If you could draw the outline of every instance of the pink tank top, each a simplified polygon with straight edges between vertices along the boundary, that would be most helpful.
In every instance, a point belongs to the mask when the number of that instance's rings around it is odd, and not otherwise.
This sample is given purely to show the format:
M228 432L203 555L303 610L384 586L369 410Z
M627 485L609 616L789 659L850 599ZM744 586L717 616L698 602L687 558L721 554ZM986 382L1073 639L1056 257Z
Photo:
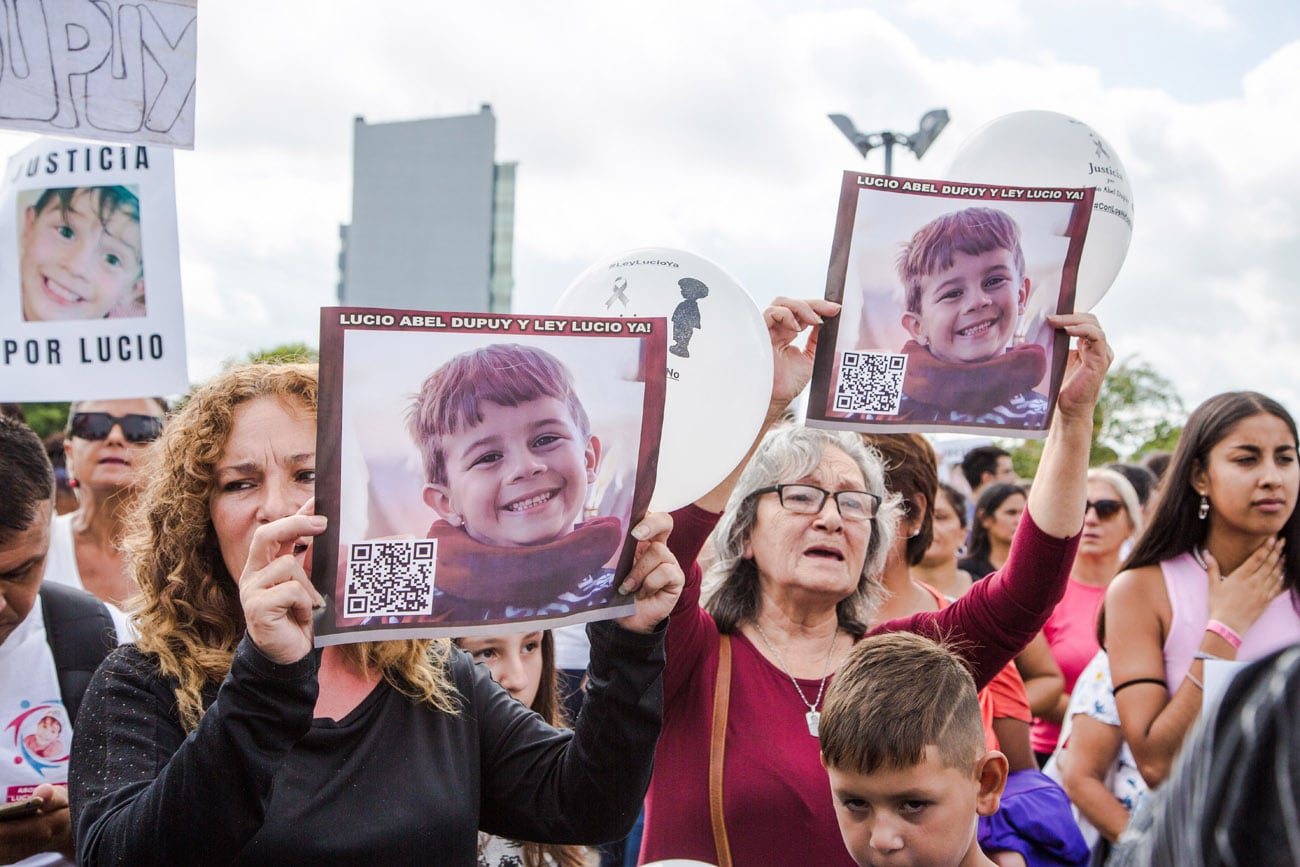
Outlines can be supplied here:
M1177 691L1190 667L1204 637L1205 626L1209 619L1207 573L1189 552L1160 563L1172 615L1169 632L1164 644L1165 679L1171 696ZM1300 641L1300 615L1295 611L1292 594L1287 592L1274 599L1246 633L1235 658L1240 661L1254 661L1272 652Z

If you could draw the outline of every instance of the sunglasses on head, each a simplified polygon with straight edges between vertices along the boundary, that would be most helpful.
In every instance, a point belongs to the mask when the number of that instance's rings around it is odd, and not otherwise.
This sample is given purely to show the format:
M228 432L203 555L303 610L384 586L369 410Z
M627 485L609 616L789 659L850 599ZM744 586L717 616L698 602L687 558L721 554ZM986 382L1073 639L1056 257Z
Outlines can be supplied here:
M70 426L70 434L75 437L93 441L106 439L110 434L114 425L119 425L126 440L131 443L144 443L153 441L162 433L163 420L155 416L140 414L129 414L122 417L103 412L78 412L73 415Z
M1100 520L1107 520L1117 515L1124 505L1121 501L1112 499L1102 499L1097 501L1087 501L1085 508L1085 516L1088 509L1095 509L1097 515Z

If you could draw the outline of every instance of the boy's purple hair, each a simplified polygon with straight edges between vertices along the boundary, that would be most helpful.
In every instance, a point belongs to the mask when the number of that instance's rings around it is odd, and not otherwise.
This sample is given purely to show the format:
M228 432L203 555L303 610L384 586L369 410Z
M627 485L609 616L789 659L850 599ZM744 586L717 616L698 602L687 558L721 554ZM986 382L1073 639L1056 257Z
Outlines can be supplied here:
M940 216L919 229L897 257L897 270L906 291L906 307L909 312L919 313L921 305L921 278L951 267L957 252L973 256L997 249L1006 249L1012 252L1018 273L1023 277L1025 262L1020 242L1020 230L1015 221L1003 211L985 207L972 207Z
M516 344L495 344L458 354L428 376L408 411L408 428L421 454L427 482L447 484L446 461L441 438L482 422L481 403L486 402L513 407L543 397L551 397L563 402L583 435L590 435L590 421L578 397L570 372L560 360L539 348Z

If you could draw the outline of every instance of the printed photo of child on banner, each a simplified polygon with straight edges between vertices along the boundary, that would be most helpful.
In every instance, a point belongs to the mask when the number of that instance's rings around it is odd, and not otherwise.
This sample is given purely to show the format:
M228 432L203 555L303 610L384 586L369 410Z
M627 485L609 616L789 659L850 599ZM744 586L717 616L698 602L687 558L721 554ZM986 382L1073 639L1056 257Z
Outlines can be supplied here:
M5 175L0 181L0 401L27 401L103 399L183 392L188 386L171 149L138 144L104 145L42 138L9 159Z
M845 172L825 296L843 305L840 314L824 328L815 362L807 421L810 426L885 432L923 431L986 432L1028 438L1043 438L1064 368L1068 340L1046 324L1046 315L1073 311L1076 278L1090 214L1093 190L964 184Z
M634 608L616 589L629 570L636 547L628 532L644 514L653 490L665 393L666 319L540 317L325 307L321 319L317 513L330 516L329 530L317 540L313 580L327 603L316 624L317 645L414 637L486 635L622 616Z

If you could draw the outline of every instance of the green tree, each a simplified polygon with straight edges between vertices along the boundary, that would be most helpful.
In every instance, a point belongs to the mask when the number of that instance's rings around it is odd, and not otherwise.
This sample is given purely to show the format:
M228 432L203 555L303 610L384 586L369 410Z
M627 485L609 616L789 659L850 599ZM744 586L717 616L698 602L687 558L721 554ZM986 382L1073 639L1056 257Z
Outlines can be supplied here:
M1089 458L1091 467L1129 459L1151 450L1171 450L1178 440L1186 414L1183 403L1172 382L1148 363L1135 356L1130 356L1111 369L1106 376L1094 415L1093 436ZM1011 452L1017 473L1023 478L1033 478L1043 449L1041 441L1021 441L1007 440L1000 444Z
M26 403L21 405L27 424L43 439L52 433L62 431L67 421L70 406L69 402L45 402L41 403Z
M223 368L228 369L242 363L277 363L300 362L317 362L319 358L319 351L303 341L282 344L272 347L251 352L243 359L231 359L225 362Z
M1185 407L1172 382L1148 363L1134 355L1122 361L1107 374L1094 415L1094 432L1091 461L1094 465L1119 459L1129 459L1150 448L1176 441L1186 416Z

